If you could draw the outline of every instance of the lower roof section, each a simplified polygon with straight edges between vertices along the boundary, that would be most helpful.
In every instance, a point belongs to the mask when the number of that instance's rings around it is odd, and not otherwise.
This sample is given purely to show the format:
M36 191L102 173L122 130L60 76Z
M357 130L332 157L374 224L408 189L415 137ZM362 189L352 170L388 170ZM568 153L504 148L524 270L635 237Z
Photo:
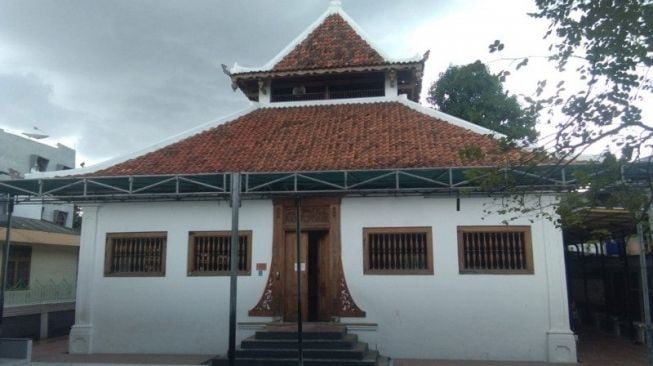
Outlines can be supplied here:
M12 242L18 243L72 246L79 246L80 235L79 231L74 229L63 227L47 221L14 216L11 223L12 230L11 235ZM0 216L0 243L4 240L6 234L7 220L7 215Z

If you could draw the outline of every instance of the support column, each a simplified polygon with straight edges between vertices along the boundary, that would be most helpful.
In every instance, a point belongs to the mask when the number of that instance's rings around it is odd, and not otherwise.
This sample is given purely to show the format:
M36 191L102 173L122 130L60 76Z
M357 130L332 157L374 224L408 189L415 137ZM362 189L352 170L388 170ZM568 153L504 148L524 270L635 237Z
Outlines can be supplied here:
M565 275L564 252L563 240L561 231L555 228L553 224L549 222L541 223L542 229L540 243L543 247L545 256L544 261L545 266L544 271L546 276L549 319L549 329L547 333L547 362L572 363L577 363L575 334L569 328L569 311L567 295L567 288Z
M3 246L2 263L0 267L0 336L2 332L2 326L4 315L5 296L7 284L7 277L9 256L10 252L11 240L12 218L14 210L14 198L8 194L7 197L7 222L5 242Z
M39 338L40 340L47 339L49 330L48 328L49 318L49 312L45 308L40 314L40 331Z
M95 267L97 247L97 229L98 223L97 218L99 209L99 205L82 205L83 219L80 241L75 314L75 325L72 327L69 338L69 353L81 353L85 354L92 353L93 326L92 317L92 298L93 282L97 271Z
M386 72L385 85L385 96L388 97L397 97L398 95L398 90L397 71L394 69L392 69Z
M644 237L644 226L642 222L637 223L637 232L639 244L640 281L642 301L643 318L645 329L645 341L647 348L647 365L653 365L653 330L651 327L651 319L649 289L648 279L647 252L646 243Z
M239 261L238 256L239 232L240 185L240 173L231 173L231 195L232 217L232 223L230 249L230 295L229 318L228 355L229 366L235 366L236 337L236 322L237 300L237 287L238 265Z

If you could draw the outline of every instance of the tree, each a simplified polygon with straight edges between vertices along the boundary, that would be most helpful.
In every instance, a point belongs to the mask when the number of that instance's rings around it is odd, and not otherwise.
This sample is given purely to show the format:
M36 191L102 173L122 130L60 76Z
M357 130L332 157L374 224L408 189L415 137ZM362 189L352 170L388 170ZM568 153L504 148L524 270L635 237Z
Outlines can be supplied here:
M487 67L480 60L467 65L450 66L430 88L427 98L428 102L444 112L506 135L512 139L533 142L537 139L537 133L535 129L536 116L534 112L522 108L515 95L509 95L503 90L502 79L501 75L491 75Z
M549 162L555 160L562 166L570 164L590 147L599 144L609 145L614 152L620 155L618 159L610 158L615 164L623 165L636 160L640 162L652 162L642 157L650 154L653 141L653 121L643 121L640 106L653 98L653 85L649 71L653 63L653 1L646 0L535 0L537 11L530 16L550 21L549 28L544 37L551 41L549 49L552 54L545 56L560 72L559 80L552 78L539 80L534 96L525 98L530 110L537 111L543 122L554 126L556 131L551 145L541 146L540 150ZM604 177L583 178L588 187L603 187L599 190L590 188L584 195L588 204L596 201L587 194L607 189L615 189L625 182L606 183ZM638 207L632 207L638 214L639 220L643 220L651 205L653 194L653 183L642 188L648 192ZM510 60L519 69L528 66L529 56ZM498 40L489 46L490 52L501 52L505 46Z
M539 10L530 16L550 20L549 28L544 37L553 41L548 49L553 53L547 57L561 73L572 67L577 77L575 86L571 86L569 80L541 80L538 84L535 98L528 99L533 109L547 113L549 117L546 122L556 127L555 146L551 147L567 160L575 158L595 143L611 143L620 148L622 156L627 160L640 157L644 147L650 146L653 135L653 123L642 120L640 105L646 97L651 98L652 85L649 71L653 63L653 3L649 0L534 0ZM495 41L490 47L490 52L501 51L505 46L499 41ZM528 64L528 57L524 57L517 65L517 69Z
M609 156L605 159L613 165L622 165L634 160L644 161L650 163L651 159L642 159L643 155L651 154L644 149L651 147L653 132L653 121L643 121L639 104L646 98L653 97L649 71L653 63L653 2L642 0L603 0L595 1L573 0L535 0L538 10L531 16L549 20L551 25L544 37L553 40L549 48L553 52L548 58L561 73L573 66L580 82L573 90L567 90L569 83L559 79L552 90L547 89L547 80L541 80L538 85L537 98L530 101L533 108L541 111L548 110L548 122L556 127L555 150L561 160L572 161L592 145L599 143L608 143L620 149L621 159ZM609 189L613 197L622 198L620 205L628 208L635 213L639 221L643 221L651 206L653 191L651 184L639 188L640 195L620 181L605 182L605 176L587 180L589 191L583 194L585 203L591 205L596 201L596 197ZM557 111L565 117L557 121L553 120L558 116ZM524 65L529 61L525 59L519 63ZM618 194L624 190L629 194Z

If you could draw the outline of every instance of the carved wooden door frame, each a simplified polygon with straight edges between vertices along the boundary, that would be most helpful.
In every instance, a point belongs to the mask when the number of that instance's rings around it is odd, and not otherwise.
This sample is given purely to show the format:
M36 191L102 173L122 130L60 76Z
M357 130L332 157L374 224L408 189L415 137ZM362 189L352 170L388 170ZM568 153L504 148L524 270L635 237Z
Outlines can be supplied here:
M329 244L331 251L330 275L333 280L328 282L332 285L327 289L328 297L333 299L331 310L332 317L364 317L366 313L356 305L349 291L344 274L341 255L340 214L341 197L321 197L317 198L302 198L301 205L301 224L302 230L328 230ZM296 219L294 199L279 199L273 201L274 207L274 224L272 248L272 258L269 275L262 295L256 306L249 311L250 316L282 317L283 313L283 260L286 231L295 231Z

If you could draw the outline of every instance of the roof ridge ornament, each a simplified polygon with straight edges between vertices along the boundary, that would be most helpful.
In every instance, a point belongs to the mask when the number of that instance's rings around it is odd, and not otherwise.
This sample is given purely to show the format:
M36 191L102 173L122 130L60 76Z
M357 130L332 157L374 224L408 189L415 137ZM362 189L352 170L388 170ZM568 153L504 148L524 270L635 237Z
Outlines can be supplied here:
M342 8L342 4L341 0L330 0L329 6L329 10L339 10Z

